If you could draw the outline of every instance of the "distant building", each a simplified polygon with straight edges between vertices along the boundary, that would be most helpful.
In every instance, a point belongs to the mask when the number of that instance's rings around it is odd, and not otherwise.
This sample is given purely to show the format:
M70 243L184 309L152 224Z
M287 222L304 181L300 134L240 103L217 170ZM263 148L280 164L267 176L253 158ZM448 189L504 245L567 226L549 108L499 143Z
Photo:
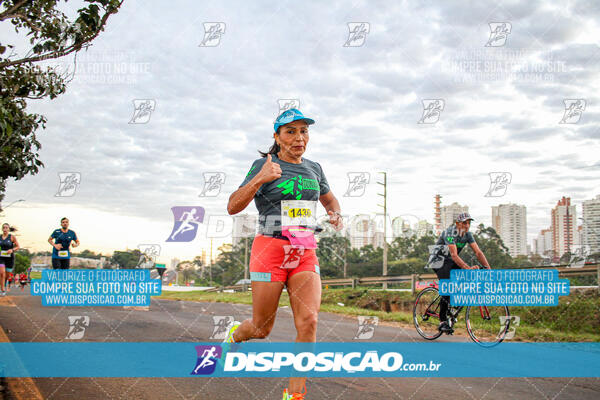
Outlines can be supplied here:
M571 205L570 198L563 196L561 200L558 201L556 206L551 210L551 226L553 237L553 246L555 258L560 258L565 252L571 252L572 247L574 244L576 228L576 209L575 205Z
M500 204L502 205L492 207L492 226L502 239L502 240L509 250L509 254L513 257L520 255L528 255L527 244L527 234L526 211L526 207L522 205L512 204Z
M382 232L378 231L374 233L373 242L374 249L375 248L383 248L384 244L384 232Z
M395 217L392 221L392 238L401 237L409 237L415 234L410 226L410 222L400 217Z
M468 212L469 210L468 206L462 206L455 202L449 205L441 207L441 216L442 230L445 229L455 222L457 216L462 213Z
M356 216L350 220L347 232L350 241L351 247L359 249L366 245L372 245L377 248L377 242L381 242L380 246L384 246L382 239L383 233L376 238L376 222L368 215L363 214Z
M553 245L553 237L551 229L543 229L538 235L535 241L534 251L537 255L548 257L552 257L554 252Z
M178 258L174 258L172 259L171 260L171 264L170 269L177 269L175 268L179 265L180 261Z
M425 220L420 220L415 226L415 230L417 238L420 238L425 236L430 235L436 236L436 231L435 233L434 225L429 223Z
M600 252L600 194L593 199L584 201L582 207L583 213L582 236L581 241L584 246L589 246L590 254L592 254Z

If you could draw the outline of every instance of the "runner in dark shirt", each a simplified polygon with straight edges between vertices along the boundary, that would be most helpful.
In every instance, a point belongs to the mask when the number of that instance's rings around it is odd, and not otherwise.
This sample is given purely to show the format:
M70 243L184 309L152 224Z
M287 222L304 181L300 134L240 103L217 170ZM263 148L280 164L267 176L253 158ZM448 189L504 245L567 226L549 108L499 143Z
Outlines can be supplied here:
M69 221L66 217L61 219L61 228L54 230L47 241L53 246L52 259L52 265L53 269L69 269L70 265L71 252L70 251L70 246L77 247L80 243L75 232L69 229Z
M12 227L7 223L2 224L2 232L0 235L0 296L5 296L6 294L5 285L8 289L12 280L8 280L12 273L15 262L15 253L19 248L19 244L17 238L9 232L16 232L16 228Z

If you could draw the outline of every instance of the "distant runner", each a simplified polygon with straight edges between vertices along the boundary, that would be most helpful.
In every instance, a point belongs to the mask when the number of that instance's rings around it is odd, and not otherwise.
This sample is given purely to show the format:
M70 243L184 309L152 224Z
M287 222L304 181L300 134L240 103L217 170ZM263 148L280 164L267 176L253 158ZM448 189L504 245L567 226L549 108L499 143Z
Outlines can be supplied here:
M71 253L69 248L70 246L77 247L80 243L75 232L69 229L69 221L66 217L61 219L61 228L54 230L47 241L53 246L52 261L52 265L53 269L70 269L70 261Z
M14 266L15 252L20 248L16 237L10 233L16 231L16 228L12 227L7 223L2 224L2 233L0 236L0 296L6 296L6 285L9 288L12 281L12 271Z
M27 274L23 273L21 273L20 275L19 273L19 278L18 280L21 287L21 291L24 291L25 286L28 282L27 278Z

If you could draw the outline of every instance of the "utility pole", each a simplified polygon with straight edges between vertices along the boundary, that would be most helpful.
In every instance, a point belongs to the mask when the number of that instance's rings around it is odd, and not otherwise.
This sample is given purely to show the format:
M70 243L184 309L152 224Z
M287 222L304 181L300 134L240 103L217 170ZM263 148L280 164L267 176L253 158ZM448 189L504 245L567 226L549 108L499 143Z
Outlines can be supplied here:
M346 278L347 276L347 249L344 242L344 252L343 269L343 277Z
M387 264L387 249L388 251L387 244L387 172L380 172L384 177L383 183L377 182L379 184L383 186L383 194L378 193L379 196L383 196L383 205L377 205L383 207L384 213L384 227L383 250L383 276L387 276L388 265ZM386 290L388 289L386 281L383 285L383 289Z
M210 248L210 260L209 275L210 281L212 284L212 266L213 262L212 253L213 244L213 240L211 237Z
M244 239L245 243L244 263L244 278L245 280L248 279L248 250L247 235Z

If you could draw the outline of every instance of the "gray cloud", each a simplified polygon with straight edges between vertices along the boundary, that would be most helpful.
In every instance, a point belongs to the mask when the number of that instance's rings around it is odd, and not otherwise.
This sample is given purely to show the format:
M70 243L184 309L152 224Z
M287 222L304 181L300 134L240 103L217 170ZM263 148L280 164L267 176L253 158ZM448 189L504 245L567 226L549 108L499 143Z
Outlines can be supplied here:
M260 149L265 151L272 143L272 125L280 98L300 98L302 111L318 122L312 127L307 157L328 166L326 173L331 182L346 182L346 172L361 168L388 171L400 183L438 162L449 170L461 170L460 161L453 158L459 147L465 160L483 155L495 165L524 168L541 179L513 186L527 191L554 189L586 194L586 183L593 184L594 168L577 169L594 164L571 149L543 149L544 140L562 133L572 143L592 145L600 138L598 122L598 62L586 62L589 57L598 57L598 45L576 42L598 9L594 3L577 2L573 10L591 9L575 18L562 17L558 12L545 11L545 3L512 1L493 6L479 2L467 5L457 1L413 5L359 2L351 8L343 2L325 3L312 1L296 5L256 3L191 4L185 7L158 2L145 2L143 7L124 6L80 61L78 73L65 94L54 101L30 102L31 109L48 116L48 128L39 134L46 168L38 175L9 185L8 199L26 197L28 201L51 204L72 203L134 216L170 218L169 207L181 204L202 204L212 213L223 212L227 196L236 189ZM524 48L546 60L552 44L552 58L564 60L568 71L554 74L554 81L462 81L466 73L449 68L460 50L471 49L487 54ZM445 190L444 195L459 195L469 179L481 179L481 174L441 175L441 166L418 191ZM93 73L103 59L136 67L149 66L149 73L132 73L130 83L102 83L102 79L121 77L117 74ZM589 99L579 126L558 126L564 110L563 99L577 96ZM75 197L68 199L55 198L60 170L82 172L82 184ZM484 48L491 21L510 21L514 27L504 49ZM226 182L218 198L198 198L206 171L225 171ZM204 34L202 22L222 21L228 24L220 46L212 48L197 47ZM446 106L437 125L417 125L423 110L422 99L445 98ZM341 46L348 37L348 21L371 22L371 30L363 47L347 48ZM503 108L480 110L471 103L492 99L508 107L521 97L536 100L536 109L513 113ZM128 124L134 112L132 99L156 99L156 107L148 124ZM555 167L572 182L563 189L552 181ZM556 121L539 121L534 110L552 111ZM549 204L527 205L532 215L545 213ZM397 185L391 188L395 196L416 189ZM430 203L422 213L430 215ZM530 230L539 229L535 220Z

